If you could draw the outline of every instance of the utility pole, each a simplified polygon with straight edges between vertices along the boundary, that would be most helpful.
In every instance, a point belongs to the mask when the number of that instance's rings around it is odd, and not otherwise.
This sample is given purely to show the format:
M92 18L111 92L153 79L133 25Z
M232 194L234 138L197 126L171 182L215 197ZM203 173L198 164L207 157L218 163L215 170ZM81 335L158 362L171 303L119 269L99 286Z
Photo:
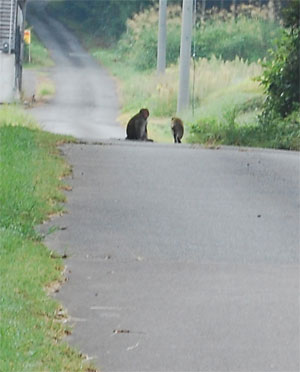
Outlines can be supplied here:
M276 20L275 19L275 1L273 0L269 0L268 3L268 7L269 19L272 21Z
M237 17L237 5L236 0L232 0L232 10L234 18L235 21Z
M190 69L191 49L192 35L193 13L193 0L183 0L182 23L181 37L180 56L180 67L179 88L177 104L177 112L179 113L188 107L189 101L189 77Z
M206 0L202 0L201 11L201 17L200 24L203 29L205 21L206 3Z
M166 48L167 26L167 0L160 0L159 3L159 22L158 39L157 60L157 73L159 74L163 74L165 73L166 63Z

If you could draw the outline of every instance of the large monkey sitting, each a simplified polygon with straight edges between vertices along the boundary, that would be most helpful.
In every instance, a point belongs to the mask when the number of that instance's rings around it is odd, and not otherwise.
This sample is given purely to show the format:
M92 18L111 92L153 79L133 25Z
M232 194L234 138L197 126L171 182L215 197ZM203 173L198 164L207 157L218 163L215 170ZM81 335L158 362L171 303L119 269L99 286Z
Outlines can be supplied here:
M147 120L149 116L149 110L146 108L142 108L139 112L139 113L132 117L129 121L127 125L126 131L127 135L126 139L133 140L138 140L149 141L153 142L153 140L149 139L148 140L147 128L147 124L148 124Z

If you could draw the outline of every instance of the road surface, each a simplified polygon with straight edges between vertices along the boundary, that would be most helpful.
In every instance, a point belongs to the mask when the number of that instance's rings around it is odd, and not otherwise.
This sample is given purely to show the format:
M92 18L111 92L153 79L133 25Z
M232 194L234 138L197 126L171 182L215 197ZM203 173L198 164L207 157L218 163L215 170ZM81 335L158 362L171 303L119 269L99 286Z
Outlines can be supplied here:
M62 228L45 239L49 247L67 255L67 282L56 296L68 310L74 330L67 340L92 358L101 371L218 371L299 372L299 154L292 152L223 148L215 151L186 145L169 145L106 140L110 137L124 137L115 122L117 107L113 84L106 74L85 56L73 37L53 20L39 17L43 24L35 20L36 27L56 58L54 76L58 85L56 98L46 107L36 109L47 129L95 139L103 138L103 143L67 145L62 149L75 171L69 182L73 189L68 195L67 214L41 227L45 233L54 224ZM70 51L74 44L80 52L80 58ZM97 87L111 87L93 94Z
M94 359L101 371L261 371L299 372L299 156L295 153L252 150L242 151L231 149L209 150L177 145L105 143L101 145L67 145L62 149L75 169L70 183L74 190L68 194L67 214L51 223L64 228L46 239L49 247L70 256L66 261L68 281L57 296L68 309L74 329L69 341Z
M53 99L47 105L34 107L31 113L37 118L44 129L53 132L63 134L70 134L76 137L83 137L91 139L108 138L125 138L125 131L116 120L119 113L119 105L115 83L105 70L89 55L69 30L56 20L48 15L45 10L46 1L29 1L27 15L39 37L49 50L51 56L55 63L55 67L50 70L56 89L56 93ZM24 74L26 80L26 70Z

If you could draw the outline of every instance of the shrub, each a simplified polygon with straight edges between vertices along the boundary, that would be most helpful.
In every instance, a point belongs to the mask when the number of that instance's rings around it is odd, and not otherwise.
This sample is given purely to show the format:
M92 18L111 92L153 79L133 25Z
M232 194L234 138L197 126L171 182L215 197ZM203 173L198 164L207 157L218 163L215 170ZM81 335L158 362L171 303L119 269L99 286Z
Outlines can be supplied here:
M190 125L190 141L196 143L233 145L242 146L248 146L265 147L290 150L300 150L300 112L295 112L283 120L277 119L267 125L262 125L258 122L245 125L238 125L236 117L237 111L234 109L224 114L224 119L208 117L210 118L200 118L197 122Z
M297 10L299 15L299 0L292 0L286 11L286 15L284 19L285 23L288 27L283 33L277 44L277 49L272 52L272 61L265 64L265 70L261 78L262 85L265 87L267 97L264 111L260 119L262 123L273 121L277 116L284 118L290 114L299 107L300 97L300 72L299 68L300 62L300 35L299 18L295 17Z
M158 14L156 8L152 8L136 15L127 21L127 32L123 34L117 45L117 52L121 58L125 58L139 70L144 70L156 68L157 54L158 22ZM168 65L176 62L179 56L180 48L180 7L172 7L168 9L168 23L167 44L166 59Z
M251 19L240 16L236 22L230 19L226 20L214 20L207 23L204 29L201 29L196 32L196 56L205 57L209 58L214 55L225 60L233 60L237 56L250 62L254 62L267 56L267 51L272 45L272 41L279 33L280 28L277 24L260 19Z
M251 63L267 56L267 51L272 45L272 41L278 36L281 29L278 24L259 18L251 18L244 16L239 16L236 21L229 17L222 19L217 17L213 17L206 22L205 27L197 28L194 35L196 58L211 58L215 56L224 60L234 60L237 56ZM135 17L127 22L127 32L123 34L118 44L117 50L121 58L126 58L139 70L155 68L157 55L158 14L157 9L153 8L134 16ZM179 57L180 51L181 19L181 9L178 7L168 7L167 46L166 61L168 65L176 63Z

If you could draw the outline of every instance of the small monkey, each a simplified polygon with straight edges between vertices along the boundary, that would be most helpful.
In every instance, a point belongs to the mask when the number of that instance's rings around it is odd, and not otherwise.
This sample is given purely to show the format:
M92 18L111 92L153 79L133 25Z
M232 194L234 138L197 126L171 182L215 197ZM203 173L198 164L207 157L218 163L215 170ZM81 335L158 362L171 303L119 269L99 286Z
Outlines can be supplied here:
M172 117L171 122L171 127L173 134L174 139L174 143L180 143L184 133L184 128L183 123L181 119L176 117Z
M130 119L127 125L126 131L127 135L126 139L134 140L138 140L149 141L153 142L153 140L149 139L148 140L147 125L148 124L147 120L149 116L149 110L146 108L142 108L139 112Z

